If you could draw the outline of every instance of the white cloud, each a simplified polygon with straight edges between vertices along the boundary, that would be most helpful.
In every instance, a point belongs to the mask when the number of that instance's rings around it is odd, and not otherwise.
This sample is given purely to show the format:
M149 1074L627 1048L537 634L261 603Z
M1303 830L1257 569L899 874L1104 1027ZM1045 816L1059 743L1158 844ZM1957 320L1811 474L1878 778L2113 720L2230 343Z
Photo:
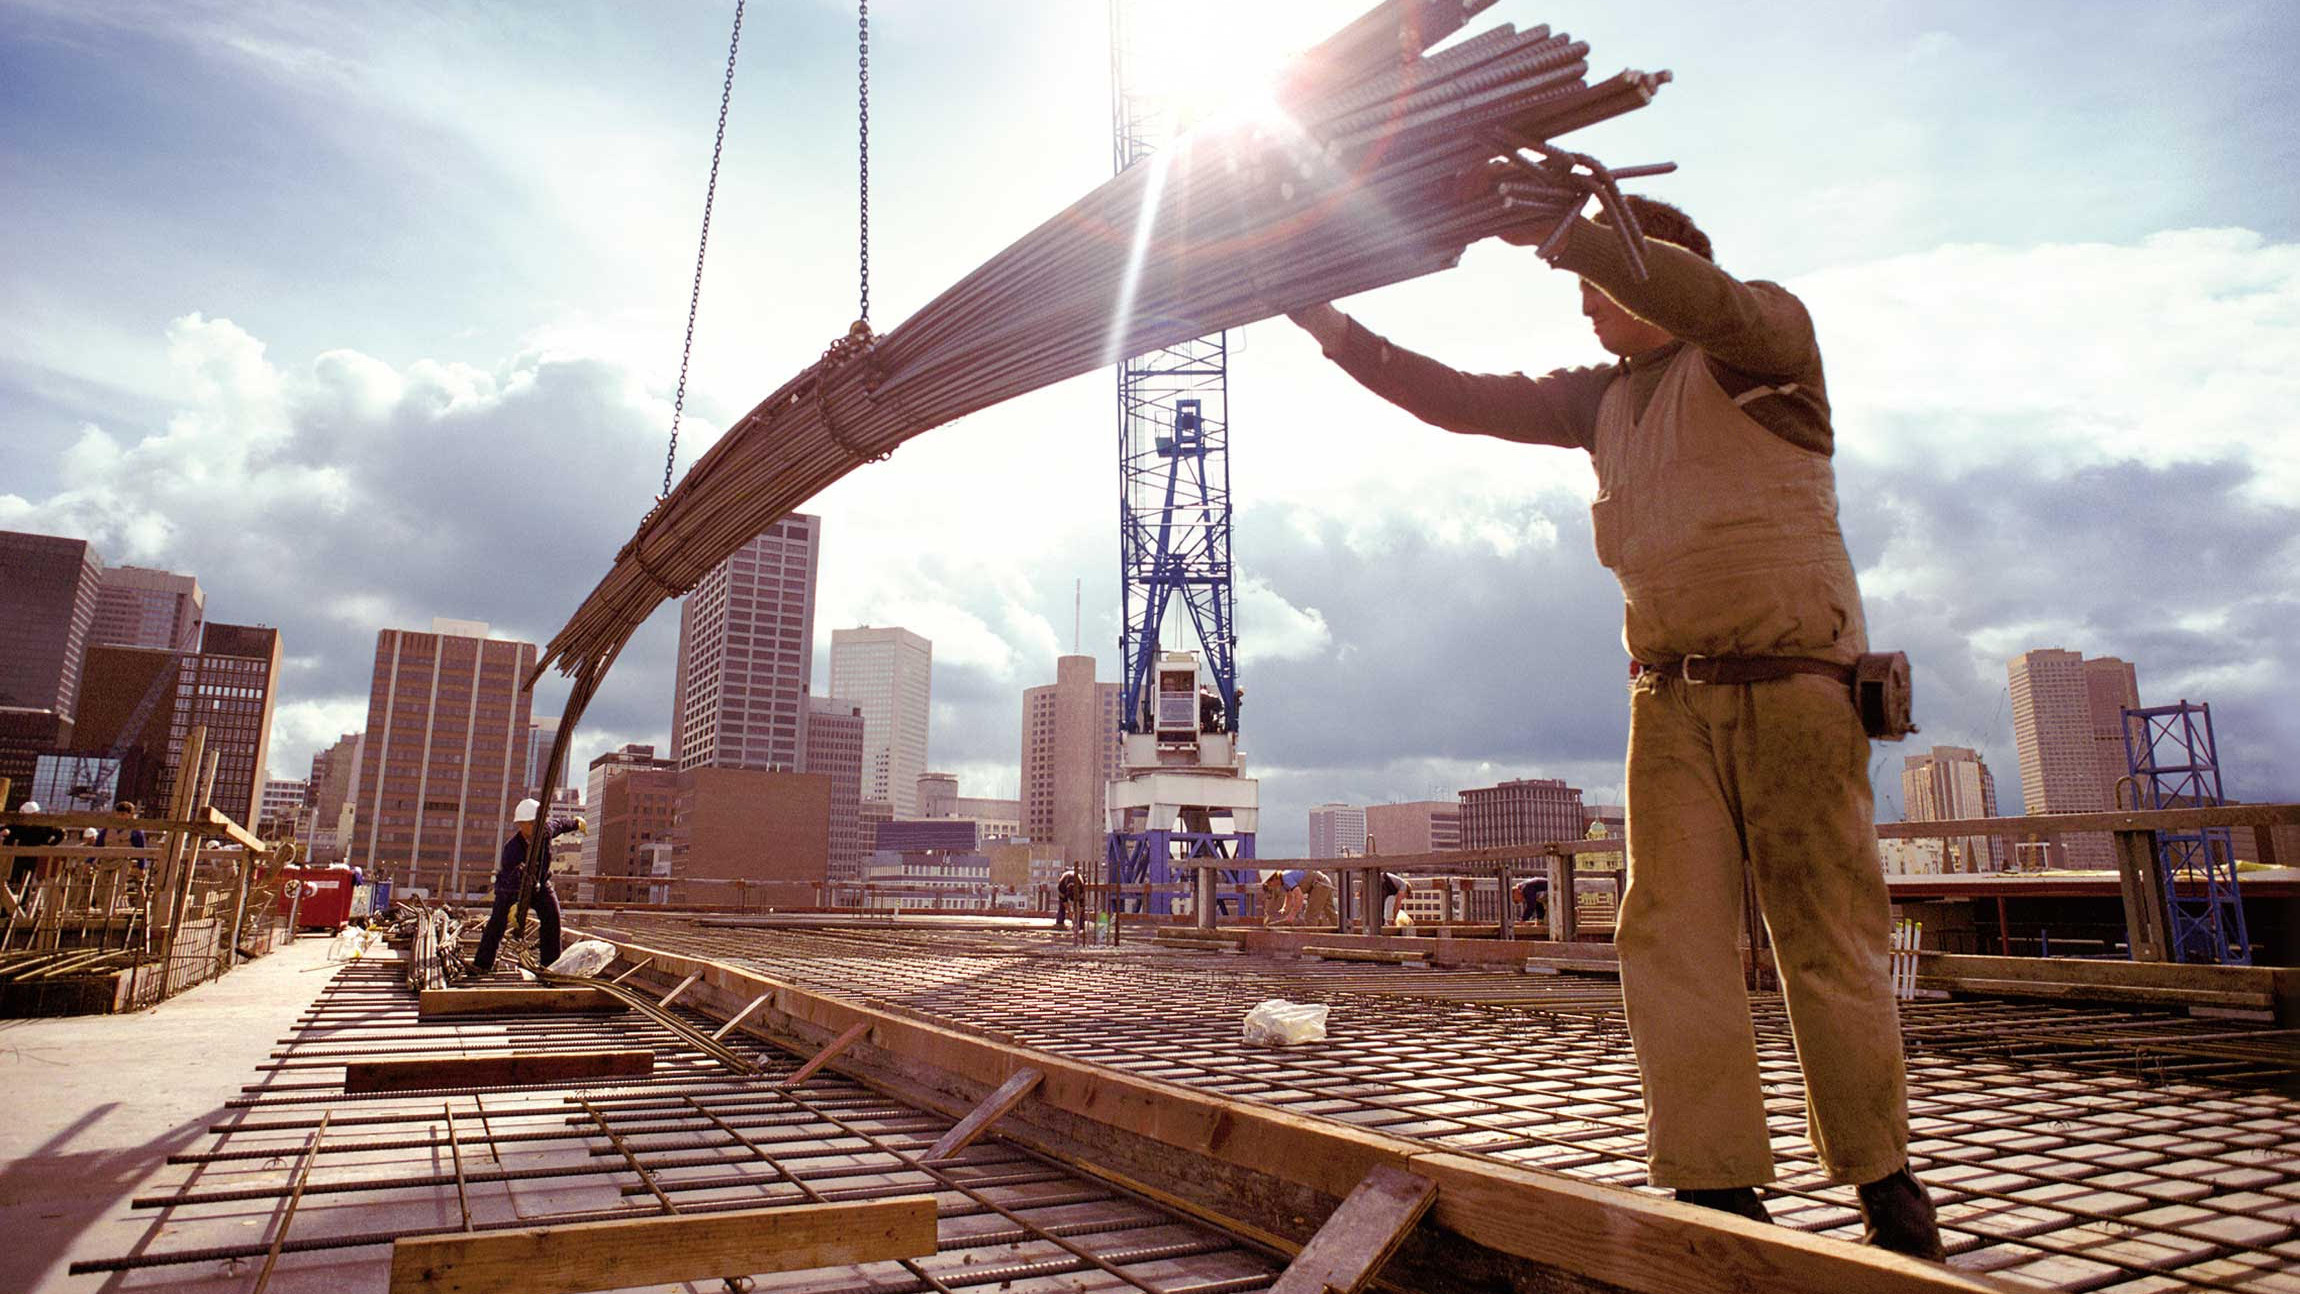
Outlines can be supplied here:
M1234 578L1240 641L1239 652L1241 665L1273 661L1314 659L1324 654L1333 642L1325 617L1316 607L1297 607L1261 577L1248 575Z

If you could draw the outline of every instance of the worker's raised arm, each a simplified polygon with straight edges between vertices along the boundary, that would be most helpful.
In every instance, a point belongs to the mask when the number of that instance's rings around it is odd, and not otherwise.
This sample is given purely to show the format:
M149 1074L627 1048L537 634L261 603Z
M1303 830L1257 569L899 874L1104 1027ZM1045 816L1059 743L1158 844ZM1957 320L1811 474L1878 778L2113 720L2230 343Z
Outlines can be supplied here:
M1755 376L1792 380L1818 372L1818 350L1810 317L1798 298L1773 283L1743 283L1700 255L1672 243L1649 238L1644 253L1649 276L1640 282L1635 276L1614 231L1585 219L1579 220L1553 260L1557 267L1578 274L1634 313L1729 366Z
M1520 374L1468 374L1386 341L1330 305L1321 305L1289 316L1319 341L1324 353L1369 390L1426 422L1449 431L1492 436L1517 442L1586 448L1592 443L1598 405L1615 371L1612 366L1559 370L1537 379Z

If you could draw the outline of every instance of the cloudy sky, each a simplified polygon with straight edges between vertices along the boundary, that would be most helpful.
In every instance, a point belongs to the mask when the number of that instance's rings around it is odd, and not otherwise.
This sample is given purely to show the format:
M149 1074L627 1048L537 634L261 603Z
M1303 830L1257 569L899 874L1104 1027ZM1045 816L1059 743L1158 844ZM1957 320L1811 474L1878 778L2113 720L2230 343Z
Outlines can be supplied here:
M88 537L106 558L197 573L215 619L279 626L286 654L272 770L298 777L313 750L363 722L376 631L456 615L540 642L574 609L658 491L732 5L0 0L0 435L0 526ZM1784 281L1812 306L1830 371L1844 516L1878 644L1912 654L1925 740L1980 746L2018 808L2005 658L2044 645L2135 660L2144 702L2211 701L2232 796L2300 800L2300 436L2300 87L2285 72L2300 9L2282 0L1756 3L1504 0L1471 27L1547 22L1592 43L1596 70L1671 68L1677 77L1651 108L1578 137L1614 163L1675 159L1683 170L1647 188L1694 211L1735 273ZM1299 850L1309 804L1423 798L1514 776L1557 776L1616 801L1625 725L1618 592L1589 554L1585 457L1445 435L1374 401L1278 320L1233 337L1232 446L1248 752L1263 782L1265 856ZM1077 638L1114 677L1118 626L1111 377L1097 373L943 428L827 491L819 641L841 625L904 624L935 641L933 759L974 795L1015 793L1020 697ZM882 330L1108 174L1106 7L1074 0L879 0L873 13L873 318ZM835 0L760 1L748 9L680 459L813 358L855 316L854 8ZM1533 370L1602 358L1576 312L1574 282L1495 244L1448 273L1342 303L1393 339L1474 370ZM1156 4L1167 76L1219 84L1354 17L1361 0ZM675 612L644 630L593 707L578 753L667 737ZM1880 816L1898 817L1899 747L1879 747Z

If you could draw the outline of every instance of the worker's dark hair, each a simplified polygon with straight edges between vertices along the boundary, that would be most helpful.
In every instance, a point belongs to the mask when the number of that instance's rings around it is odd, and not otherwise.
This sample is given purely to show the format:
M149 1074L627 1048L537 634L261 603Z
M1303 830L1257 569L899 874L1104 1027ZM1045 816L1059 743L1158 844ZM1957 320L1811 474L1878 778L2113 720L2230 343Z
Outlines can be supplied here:
M1682 209L1666 202L1636 194L1625 194L1624 198L1642 230L1649 237L1676 244L1712 262L1715 258L1710 239ZM1602 223L1610 223L1602 209L1596 218Z
M114 812L133 816L137 809L136 803L129 800L121 800L116 803Z

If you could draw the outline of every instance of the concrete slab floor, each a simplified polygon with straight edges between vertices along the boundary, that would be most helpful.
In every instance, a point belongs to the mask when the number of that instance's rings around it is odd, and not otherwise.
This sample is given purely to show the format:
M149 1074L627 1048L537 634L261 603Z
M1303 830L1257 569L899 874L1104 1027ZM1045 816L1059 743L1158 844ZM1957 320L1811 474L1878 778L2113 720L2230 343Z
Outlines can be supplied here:
M0 1128L0 1291L99 1290L106 1279L64 1275L71 1259L121 1253L134 1245L125 1226L149 1228L157 1218L149 1211L131 1213L127 1202L169 1155L195 1143L341 965L328 959L329 939L309 935L144 1012L126 1015L0 1021L0 1097L9 1115Z

